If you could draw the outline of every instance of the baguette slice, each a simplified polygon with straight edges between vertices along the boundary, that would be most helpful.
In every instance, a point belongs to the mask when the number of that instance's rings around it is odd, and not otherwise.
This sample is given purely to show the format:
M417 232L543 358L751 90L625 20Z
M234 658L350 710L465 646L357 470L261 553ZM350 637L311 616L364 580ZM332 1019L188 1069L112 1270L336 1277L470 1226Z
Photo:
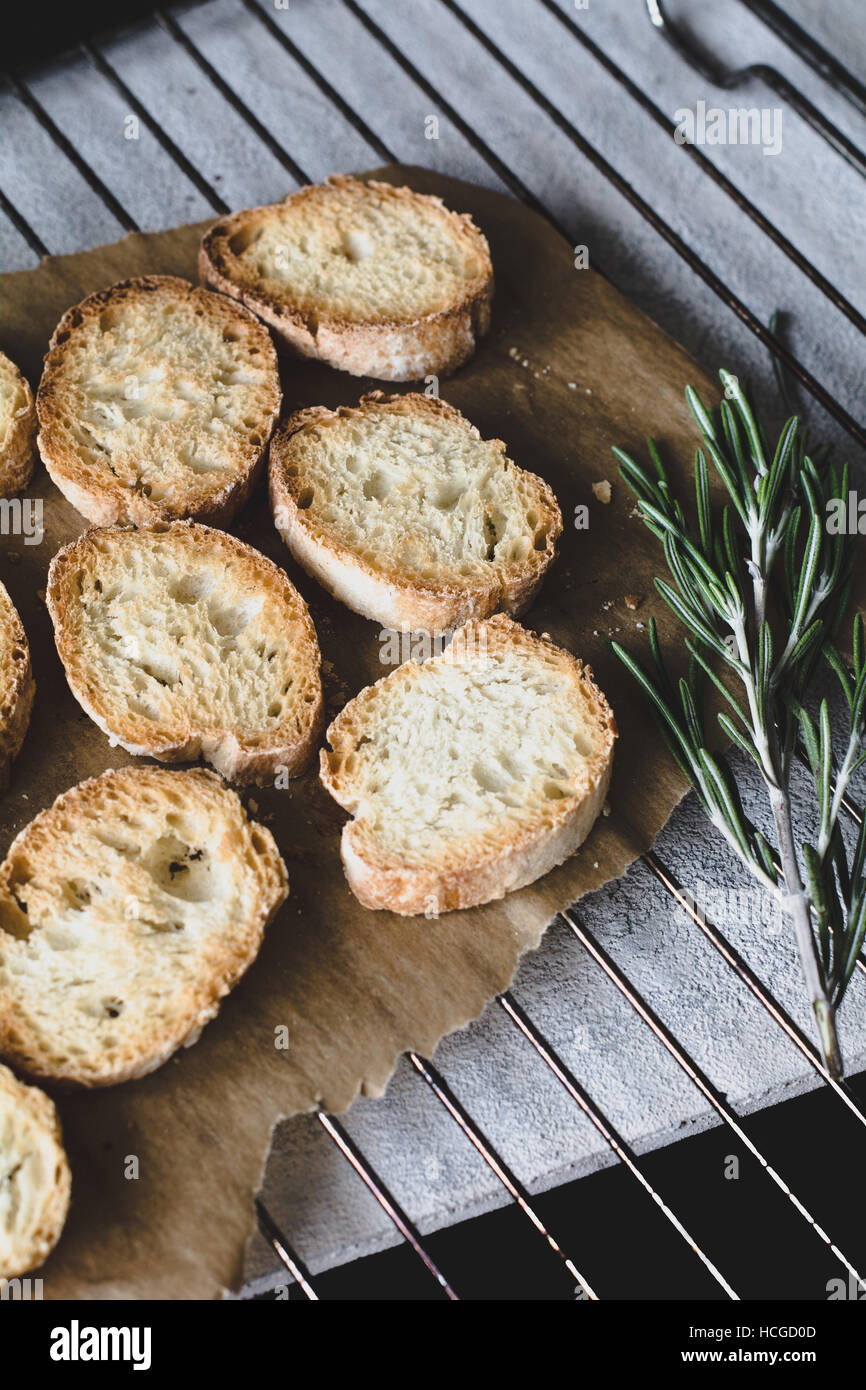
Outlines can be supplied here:
M120 283L91 296L65 313L52 337L37 395L40 453L53 480L70 502L92 522L145 524L187 516L226 526L242 506L258 478L282 399L275 350L266 329L243 308L176 277L148 276Z
M5 587L0 582L0 793L6 790L10 779L11 764L20 751L29 723L35 692L27 638L20 618Z
M553 558L563 521L554 494L542 479L517 467L506 455L502 441L485 439L454 407L426 394L386 395L378 391L363 397L358 408L301 410L278 428L270 449L269 486L276 527L294 556L328 591L352 609L391 628L448 630L472 618L483 618L500 609L517 617L530 605Z
M0 1278L9 1280L42 1265L61 1234L70 1202L71 1177L55 1106L41 1090L19 1082L8 1068L0 1065Z
M24 488L31 478L36 458L37 419L33 395L29 384L17 367L4 353L0 352L0 496L10 496Z
M72 787L19 833L0 869L0 1054L31 1075L94 1086L112 1084L145 1075L165 1062L180 1046L190 1046L257 955L266 925L287 896L287 873L269 830L248 821L238 797L212 772L135 767L109 771Z
M240 782L272 782L277 771L295 776L313 756L322 722L320 655L314 626L305 603L282 569L248 545L225 533L191 522L175 522L158 528L95 528L60 551L51 562L46 596L58 650L72 693L101 729L130 752L172 762L204 758L228 778Z
M536 880L569 857L585 839L604 803L609 784L616 731L613 714L588 669L568 653L499 614L483 622L466 624L443 653L421 664L409 661L350 701L327 730L332 751L321 753L321 780L334 798L355 817L343 827L341 851L348 883L363 905L407 915L439 913L489 902Z
M198 261L201 281L241 301L268 323L289 349L356 375L399 381L451 373L473 353L477 341L489 328L494 279L487 240L468 216L451 213L439 199L379 182L366 182L335 174L324 184L302 188L278 204L242 211L220 221L204 237Z

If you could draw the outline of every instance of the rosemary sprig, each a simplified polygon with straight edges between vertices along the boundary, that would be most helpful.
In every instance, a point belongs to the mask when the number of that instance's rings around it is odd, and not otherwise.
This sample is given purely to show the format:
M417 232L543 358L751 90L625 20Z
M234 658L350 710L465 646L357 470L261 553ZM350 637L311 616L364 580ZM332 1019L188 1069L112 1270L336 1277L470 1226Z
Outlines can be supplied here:
M808 454L806 434L795 415L785 423L771 455L763 429L735 375L719 372L726 395L717 411L708 410L691 387L685 395L704 440L695 457L695 523L688 520L653 441L648 441L650 467L642 467L624 450L614 449L622 476L635 493L646 525L662 543L671 580L656 578L656 588L686 630L689 670L674 687L664 660L654 619L649 624L650 665L647 669L615 641L610 645L648 695L671 753L693 785L710 820L754 876L779 901L792 920L826 1069L835 1078L843 1073L834 1019L866 936L866 817L850 863L837 818L851 777L866 760L866 645L861 619L855 619L851 673L834 645L849 597L854 555L842 528L832 534L827 525L828 505L840 498L847 507L848 472L832 466L821 453ZM775 827L774 847L746 816L729 759L711 747L703 711L708 680L725 702L716 719L726 738L754 760L766 787ZM826 698L813 719L804 705L823 657L839 679L850 713L848 740L840 761L835 760ZM814 780L817 806L815 835L797 855L789 780L798 739L802 740ZM709 464L724 482L729 501L719 510L710 505Z

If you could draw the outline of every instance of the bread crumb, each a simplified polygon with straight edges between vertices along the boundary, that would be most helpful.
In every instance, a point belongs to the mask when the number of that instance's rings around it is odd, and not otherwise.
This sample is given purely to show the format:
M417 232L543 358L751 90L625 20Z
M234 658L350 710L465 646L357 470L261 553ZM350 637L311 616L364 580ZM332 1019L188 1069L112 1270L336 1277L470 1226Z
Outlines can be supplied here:
M577 390L577 383L569 381L567 384L568 389L573 390Z
M610 803L606 801L603 806L602 811L602 815L606 818L610 816L611 812L611 808Z
M610 503L612 494L610 481L605 480L592 483L592 491L596 499L600 502L606 505Z
M624 600L627 608L634 610L638 609L643 601L643 596L635 594L626 594Z

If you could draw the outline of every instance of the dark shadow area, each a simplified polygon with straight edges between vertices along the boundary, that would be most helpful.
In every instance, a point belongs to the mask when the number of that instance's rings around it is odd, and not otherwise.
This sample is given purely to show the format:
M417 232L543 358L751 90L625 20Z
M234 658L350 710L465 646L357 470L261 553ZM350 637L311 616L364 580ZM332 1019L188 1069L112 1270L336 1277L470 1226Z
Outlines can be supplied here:
M846 1269L754 1158L748 1156L727 1127L720 1127L646 1156L640 1161L650 1182L742 1299L825 1302L844 1287L850 1301ZM727 1300L724 1291L648 1195L621 1164L535 1198L536 1209L556 1239L603 1300ZM847 1154L864 1128L827 1087L750 1117L742 1127L819 1224L859 1270L866 1264L866 1213L857 1195L856 1177L845 1180ZM581 1294L568 1270L514 1205L424 1238L426 1247L461 1299L571 1301ZM443 1298L435 1283L408 1245L333 1270L313 1280L322 1300L379 1300L420 1301ZM866 1073L850 1083L862 1106L866 1104ZM732 1177L731 1158L739 1158L739 1177ZM304 1297L293 1287L291 1299Z

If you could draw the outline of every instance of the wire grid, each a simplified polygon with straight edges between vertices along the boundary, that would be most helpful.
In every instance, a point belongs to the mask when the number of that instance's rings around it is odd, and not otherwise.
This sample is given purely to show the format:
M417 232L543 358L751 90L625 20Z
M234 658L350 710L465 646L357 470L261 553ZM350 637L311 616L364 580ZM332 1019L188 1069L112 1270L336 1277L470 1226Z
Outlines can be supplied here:
M855 442L866 448L865 431L825 387L750 311L728 286L453 0L440 1L689 267L773 354ZM571 907L559 918L590 957L802 1219L860 1288L866 1284L851 1260L823 1228L751 1138L739 1116ZM639 1158L512 994L508 990L495 1001L603 1139L617 1161L655 1205L729 1300L740 1301L737 1291L654 1188ZM704 914L655 852L640 857L673 902L701 932L797 1050L859 1123L866 1126L866 1111L846 1081L830 1078L814 1045L723 934ZM474 1148L587 1300L599 1299L590 1279L547 1228L526 1189L430 1060L410 1051L409 1064ZM760 65L728 74L671 23L658 0L645 0L650 21L702 76L715 85L734 87L747 76L758 76L786 97L837 153L866 175L866 156L774 68ZM555 217L355 0L341 0L413 82L432 99L511 192L568 236ZM316 1118L425 1268L442 1297L457 1302L458 1295L427 1249L420 1232L350 1135L335 1117L320 1110ZM861 333L866 333L865 317L696 146L685 144L682 149ZM740 0L835 90L866 115L866 87L770 0ZM79 45L81 54L110 83L218 215L230 211L226 203L123 80L101 49L112 34ZM297 183L312 180L204 55L170 11L157 9L153 16ZM4 80L127 233L141 230L137 223L36 98L24 73L8 72ZM399 162L397 157L256 0L240 0L249 14L275 39L384 161ZM539 0L573 40L584 46L659 127L672 131L675 123L553 0ZM320 1299L313 1276L262 1202L256 1201L259 1226L276 1255L308 1301ZM40 238L1 188L0 208L39 258L50 254ZM862 813L846 798L843 807L855 823Z

